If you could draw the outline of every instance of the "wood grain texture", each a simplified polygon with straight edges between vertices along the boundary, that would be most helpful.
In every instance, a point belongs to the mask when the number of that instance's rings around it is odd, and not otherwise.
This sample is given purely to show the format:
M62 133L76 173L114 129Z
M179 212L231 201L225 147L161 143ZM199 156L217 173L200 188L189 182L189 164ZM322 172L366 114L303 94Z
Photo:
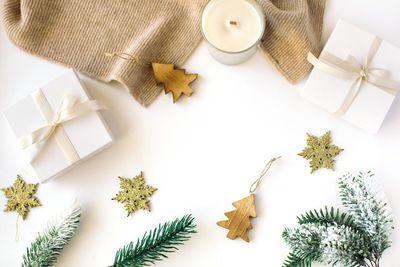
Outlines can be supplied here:
M229 220L221 221L217 222L217 226L218 225L229 230L227 237L233 240L237 237L241 237L244 241L249 242L249 239L247 235L247 230L252 229L252 226L250 221L250 217L256 218L255 201L254 194L250 194L249 196L238 201L231 203L236 209L232 211L224 213Z
M175 69L174 64L170 64L152 63L153 73L154 71L154 76L158 84L162 83L164 86L165 94L172 92L173 96L173 102L175 103L183 93L184 95L189 96L195 91L188 85L195 80L199 76L196 74L185 74L185 69Z

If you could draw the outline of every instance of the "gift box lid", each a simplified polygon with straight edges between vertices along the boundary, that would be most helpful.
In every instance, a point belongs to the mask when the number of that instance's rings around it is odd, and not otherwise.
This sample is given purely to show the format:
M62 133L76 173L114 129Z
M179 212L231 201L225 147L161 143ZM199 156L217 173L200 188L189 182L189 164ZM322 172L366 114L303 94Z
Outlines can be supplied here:
M85 159L112 143L112 137L101 115L98 111L93 111L66 122L61 125L76 151L79 156L80 160ZM33 98L32 94L24 97L4 110L3 113L17 139L44 125L46 121ZM42 92L54 113L57 110L65 95L69 94L78 98L78 102L83 102L90 99L87 92L75 72L71 69L52 81L42 86L38 87ZM45 143L35 159L30 164L39 180L43 181L53 177L68 169L73 165L67 159L59 145L52 135ZM31 153L28 148L24 152L27 154ZM27 155L28 159L32 155Z
M365 81L363 81L357 95L345 114L341 116L343 119L364 130L371 133L376 133L379 129L394 100L395 96ZM302 91L302 97L332 113L337 111L351 87L354 81L350 79L341 79L319 69L314 67ZM363 64L371 46L374 41L376 36L353 25L343 20L339 20L321 53L321 55L328 52L344 60L347 55L351 55L361 64ZM400 49L386 41L382 40L377 51L368 66L372 68L381 68L390 71L390 79L400 81Z

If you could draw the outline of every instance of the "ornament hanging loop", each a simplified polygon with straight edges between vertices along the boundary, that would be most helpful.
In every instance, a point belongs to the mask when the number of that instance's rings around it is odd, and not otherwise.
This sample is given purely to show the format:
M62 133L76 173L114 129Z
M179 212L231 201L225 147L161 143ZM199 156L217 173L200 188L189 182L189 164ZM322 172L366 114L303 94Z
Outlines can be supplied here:
M146 61L127 53L123 52L117 52L115 53L105 53L105 56L110 57L115 57L126 60L131 61L133 61L142 66L149 66L152 64L148 61Z
M19 242L19 232L18 225L19 215L17 215L16 225L16 229L15 240L17 242Z
M272 165L274 161L275 161L281 158L281 156L278 156L278 157L270 159L270 161L266 164L264 168L260 174L259 178L253 182L253 183L250 187L249 192L250 194L255 193L255 192L259 186L263 178L266 174Z

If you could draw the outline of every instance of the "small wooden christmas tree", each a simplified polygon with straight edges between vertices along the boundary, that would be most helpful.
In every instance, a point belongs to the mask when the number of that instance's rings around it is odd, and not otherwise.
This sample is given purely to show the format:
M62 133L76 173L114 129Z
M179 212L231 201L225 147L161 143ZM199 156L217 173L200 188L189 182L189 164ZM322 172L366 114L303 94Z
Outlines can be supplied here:
M183 93L184 95L189 96L195 91L188 85L195 80L199 76L196 74L185 74L185 69L175 69L173 64L152 63L153 70L155 79L158 84L162 83L164 86L165 94L172 92L173 96L173 102L175 103Z
M229 230L227 237L233 240L237 237L241 237L244 241L249 242L247 234L247 230L253 228L250 221L250 217L256 218L255 201L254 194L250 194L249 196L233 203L232 204L236 209L232 211L224 213L228 218L228 220L222 221L217 222L217 226L218 225Z

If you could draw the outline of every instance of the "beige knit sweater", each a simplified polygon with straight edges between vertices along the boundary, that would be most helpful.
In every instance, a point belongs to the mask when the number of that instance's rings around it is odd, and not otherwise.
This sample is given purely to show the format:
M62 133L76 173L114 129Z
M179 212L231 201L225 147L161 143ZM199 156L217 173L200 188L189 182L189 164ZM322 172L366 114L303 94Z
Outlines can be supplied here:
M117 80L126 87L139 103L147 105L160 93L161 87L156 85L149 62L173 63L180 66L201 41L200 19L201 11L208 0L97 0L93 1L77 0L3 0L3 20L6 31L11 41L17 46L31 54L72 67L78 71L106 82ZM319 50L322 22L325 0L261 0L267 19L267 25L262 44L264 52L274 65L289 81L293 82L302 77L309 71L310 66L305 59L306 53L310 50L317 54ZM139 60L131 61L104 56L108 52L124 52L132 55Z
M325 4L326 0L260 0L266 16L266 27L261 46L266 56L273 65L289 82L293 83L304 77L310 70L312 66L306 59L308 51L310 51L317 56L321 50L321 37Z

